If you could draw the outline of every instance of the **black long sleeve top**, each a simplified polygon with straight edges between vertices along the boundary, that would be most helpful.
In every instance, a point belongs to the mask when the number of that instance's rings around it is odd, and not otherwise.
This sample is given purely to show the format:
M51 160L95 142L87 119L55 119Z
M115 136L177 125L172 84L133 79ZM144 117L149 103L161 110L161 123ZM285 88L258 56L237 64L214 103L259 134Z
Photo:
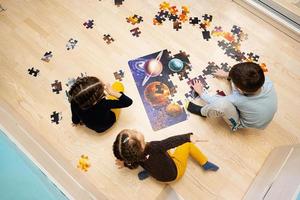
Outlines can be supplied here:
M179 135L170 137L166 139L159 141L154 141L147 143L144 152L146 159L146 160L141 162L140 164L145 170L149 172L150 175L159 181L166 182L174 181L177 177L177 168L173 160L170 156L167 151L170 149L174 148L183 144L187 142L190 142L190 135L193 133L189 133L187 134Z
M96 131L97 132L103 132L108 129L114 124L116 120L116 116L115 115L111 110L111 109L116 108L122 108L130 106L132 103L132 99L122 93L122 94L118 100L112 100L102 99L96 104L90 108L86 110L82 110L77 103L73 102L74 101L71 102L72 122L75 124L82 122L89 128Z

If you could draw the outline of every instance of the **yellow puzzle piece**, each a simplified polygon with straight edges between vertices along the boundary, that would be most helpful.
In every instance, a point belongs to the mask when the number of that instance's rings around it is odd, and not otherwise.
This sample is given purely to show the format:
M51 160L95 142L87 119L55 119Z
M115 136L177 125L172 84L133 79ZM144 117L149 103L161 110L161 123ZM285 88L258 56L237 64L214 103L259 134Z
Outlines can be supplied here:
M88 168L91 166L89 160L88 161L88 156L84 155L81 155L81 156L78 162L77 168L79 168L84 171L88 171Z

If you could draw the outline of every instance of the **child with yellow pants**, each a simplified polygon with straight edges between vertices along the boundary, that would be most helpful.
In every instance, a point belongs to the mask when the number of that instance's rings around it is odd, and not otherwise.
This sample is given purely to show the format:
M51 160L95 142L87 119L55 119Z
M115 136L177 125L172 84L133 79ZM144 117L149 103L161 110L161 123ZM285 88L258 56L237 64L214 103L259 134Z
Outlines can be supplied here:
M72 121L74 125L80 124L80 123L84 124L89 128L99 133L105 131L111 127L115 123L119 116L120 110L118 109L127 107L131 105L133 100L124 94L124 87L122 83L116 82L111 86L108 84L103 84L98 78L90 76L85 77L79 77L71 87L68 93L70 104L71 102Z
M213 163L209 162L207 158L193 142L196 142L192 133L174 136L168 138L160 141L145 142L143 134L137 131L128 129L123 129L118 135L113 145L113 153L117 159L116 164L121 168L125 166L131 169L135 169L139 166L143 167L149 174L157 180L163 182L169 182L177 180L181 178L186 170L188 157L191 155L199 164L204 170L216 171L220 168ZM168 153L168 149L176 148L174 154Z

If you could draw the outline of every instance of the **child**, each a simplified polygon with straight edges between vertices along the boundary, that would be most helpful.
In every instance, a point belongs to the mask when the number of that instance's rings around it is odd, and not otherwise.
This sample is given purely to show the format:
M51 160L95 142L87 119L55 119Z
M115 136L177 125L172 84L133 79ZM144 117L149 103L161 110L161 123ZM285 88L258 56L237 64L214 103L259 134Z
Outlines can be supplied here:
M113 145L113 153L117 159L116 164L121 168L125 166L131 169L136 169L139 165L145 169L150 175L159 181L168 182L180 179L183 175L187 166L187 161L189 154L202 166L204 170L218 171L219 167L209 162L204 154L191 142L197 142L191 133L170 137L164 140L160 141L144 142L144 135L134 130L124 129L118 135ZM172 155L168 150L176 147L175 151Z
M222 117L229 125L234 132L238 128L251 128L264 129L272 120L277 109L277 96L271 80L267 77L265 77L262 69L258 64L250 62L243 62L245 63L240 63L233 66L229 73L219 69L214 75L219 78L226 78L231 81L232 88L232 92L229 96L209 95L204 89L199 81L194 82L192 86L195 91L199 94L202 99L208 103L204 106L198 106L191 102L190 101L186 109L192 113L197 114L203 117Z
M115 82L112 87L108 84L104 85L98 78L90 76L85 77L79 77L71 88L68 94L70 98L72 117L72 122L76 125L80 123L84 124L89 128L99 133L105 131L111 127L114 123L118 117L119 113L119 109L113 110L111 109L116 108L122 108L130 106L132 104L132 100L123 93L124 89L123 85L119 82ZM109 96L105 96L104 90Z

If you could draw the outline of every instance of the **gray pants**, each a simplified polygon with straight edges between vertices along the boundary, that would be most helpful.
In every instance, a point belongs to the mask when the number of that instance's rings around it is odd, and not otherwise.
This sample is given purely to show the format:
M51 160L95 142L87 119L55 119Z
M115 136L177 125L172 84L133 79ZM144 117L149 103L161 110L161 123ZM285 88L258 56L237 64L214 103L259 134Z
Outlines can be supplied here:
M225 98L216 96L217 98L213 101L212 102L205 105L201 110L201 114L210 118L211 117L222 117L224 120L230 127L232 131L236 131L240 125L240 121L239 114L236 108L230 101Z

